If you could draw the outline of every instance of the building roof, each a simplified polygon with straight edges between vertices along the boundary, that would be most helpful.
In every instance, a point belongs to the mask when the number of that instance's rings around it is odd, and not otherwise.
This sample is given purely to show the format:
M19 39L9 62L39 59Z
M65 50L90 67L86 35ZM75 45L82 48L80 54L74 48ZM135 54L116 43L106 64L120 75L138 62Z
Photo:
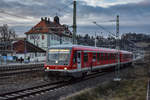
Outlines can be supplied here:
M21 40L18 41L14 43L13 44L13 48L16 53L25 53L26 52L27 53L35 52L39 52L43 53L41 52L45 53L46 51L38 47L27 41Z
M54 19L53 23L52 20L51 22L49 17L48 20L46 16L45 19L41 18L41 21L33 27L27 32L24 34L37 34L41 33L45 34L45 33L49 34L53 33L57 35L60 35L68 37L72 37L72 35L70 31L66 25L61 25L59 22L59 17L57 16L55 16Z

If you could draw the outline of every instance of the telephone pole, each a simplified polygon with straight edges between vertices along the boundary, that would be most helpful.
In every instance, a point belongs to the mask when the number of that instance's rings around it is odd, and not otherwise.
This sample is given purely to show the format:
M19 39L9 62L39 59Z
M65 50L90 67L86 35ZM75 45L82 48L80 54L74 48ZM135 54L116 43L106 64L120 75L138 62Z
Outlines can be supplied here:
M97 36L95 31L95 47L97 47L96 43L97 41Z
M73 38L72 36L73 40L73 44L76 44L76 27L77 29L76 22L76 0L74 0L73 3Z
M120 81L121 80L120 75L120 54L119 49L120 51L119 40L119 15L117 15L116 22L116 42L117 56L118 63L117 66L115 68L115 76L114 80L116 81Z

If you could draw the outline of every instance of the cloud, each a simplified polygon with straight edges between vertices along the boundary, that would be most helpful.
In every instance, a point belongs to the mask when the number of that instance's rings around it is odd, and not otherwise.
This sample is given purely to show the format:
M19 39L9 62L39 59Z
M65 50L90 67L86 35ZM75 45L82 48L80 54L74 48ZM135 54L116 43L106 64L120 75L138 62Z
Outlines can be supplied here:
M106 8L107 7L118 5L132 3L137 3L143 1L141 0L77 0L80 1L86 2L86 5L97 7L95 6L104 7Z
M78 33L92 32L101 30L95 25L91 22L95 21L101 25L112 31L112 30L115 31L115 22L109 22L110 20L114 20L116 19L116 15L119 14L120 16L120 22L121 32L126 32L130 31L131 33L132 29L136 32L150 32L149 28L147 27L150 27L149 19L150 21L150 1L148 0L97 0L77 0L77 15ZM61 23L65 24L72 25L73 12L72 5L72 1L68 0L58 0L60 1L52 0L5 0L0 0L0 25L5 24L7 24L11 26L16 29L16 30L19 34L23 34L25 32L40 21L40 18L45 16L49 17L52 21L57 12L57 14L60 18Z
M114 21L115 19L117 14L121 15L120 16L120 25L123 27L130 27L130 29L134 29L133 31L135 31L136 26L138 28L136 32L138 32L140 30L144 32L143 30L146 29L145 32L150 32L150 29L149 31L148 27L150 27L150 24L148 20L150 20L150 2L149 2L145 0L146 1L144 1L137 3L122 4L120 5L111 6L107 8L99 7L97 6L95 7L87 5L81 6L83 5L79 5L80 7L79 11L78 9L79 16L83 16L79 18L82 19L87 19L88 22L90 18L93 22L94 20L101 25L105 25L106 23L106 22L113 19ZM127 28L122 28L121 32L125 32L125 30L128 31ZM108 24L111 26L113 24L111 23L107 23ZM143 27L147 27L147 28L143 28ZM85 22L86 24L88 23L86 22ZM129 30L131 31L133 30ZM81 21L80 22L81 24ZM115 26L115 23L114 24Z

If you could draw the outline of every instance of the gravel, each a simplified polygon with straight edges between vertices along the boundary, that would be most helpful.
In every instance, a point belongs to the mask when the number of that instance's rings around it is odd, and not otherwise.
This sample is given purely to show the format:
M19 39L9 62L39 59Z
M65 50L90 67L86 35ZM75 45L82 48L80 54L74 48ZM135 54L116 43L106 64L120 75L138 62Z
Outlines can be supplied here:
M71 95L74 93L75 93L88 88L93 88L97 86L98 85L103 84L101 83L112 81L114 78L114 72L111 72L111 73L103 75L103 76L98 77L87 80L77 83L67 86L61 88L46 92L47 93L43 93L39 95L33 96L27 97L29 98L25 98L23 99L30 100L59 100L66 97L66 96ZM27 79L14 83L10 84L6 84L0 85L0 92L3 93L7 92L14 91L21 89L28 88L34 86L41 85L46 83L47 82L43 81L42 77L38 77L34 78L30 78L29 80ZM126 71L131 69L129 68L127 68L123 70L122 69L121 74L126 74Z

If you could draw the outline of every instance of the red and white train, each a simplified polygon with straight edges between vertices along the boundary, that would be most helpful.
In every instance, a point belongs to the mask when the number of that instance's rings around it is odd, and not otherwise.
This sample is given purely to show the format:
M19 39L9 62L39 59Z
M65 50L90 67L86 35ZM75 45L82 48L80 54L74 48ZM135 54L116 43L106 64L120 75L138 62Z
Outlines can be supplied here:
M118 56L120 60L120 64L131 64L133 60L133 56L132 52L125 51L113 49L103 48L86 46L76 45L60 45L58 46L54 46L50 48L47 52L47 58L44 68L45 66L45 71L51 74L55 75L66 76L77 77L83 75L85 75L87 72L96 70L100 70L100 69L112 67L118 64Z

